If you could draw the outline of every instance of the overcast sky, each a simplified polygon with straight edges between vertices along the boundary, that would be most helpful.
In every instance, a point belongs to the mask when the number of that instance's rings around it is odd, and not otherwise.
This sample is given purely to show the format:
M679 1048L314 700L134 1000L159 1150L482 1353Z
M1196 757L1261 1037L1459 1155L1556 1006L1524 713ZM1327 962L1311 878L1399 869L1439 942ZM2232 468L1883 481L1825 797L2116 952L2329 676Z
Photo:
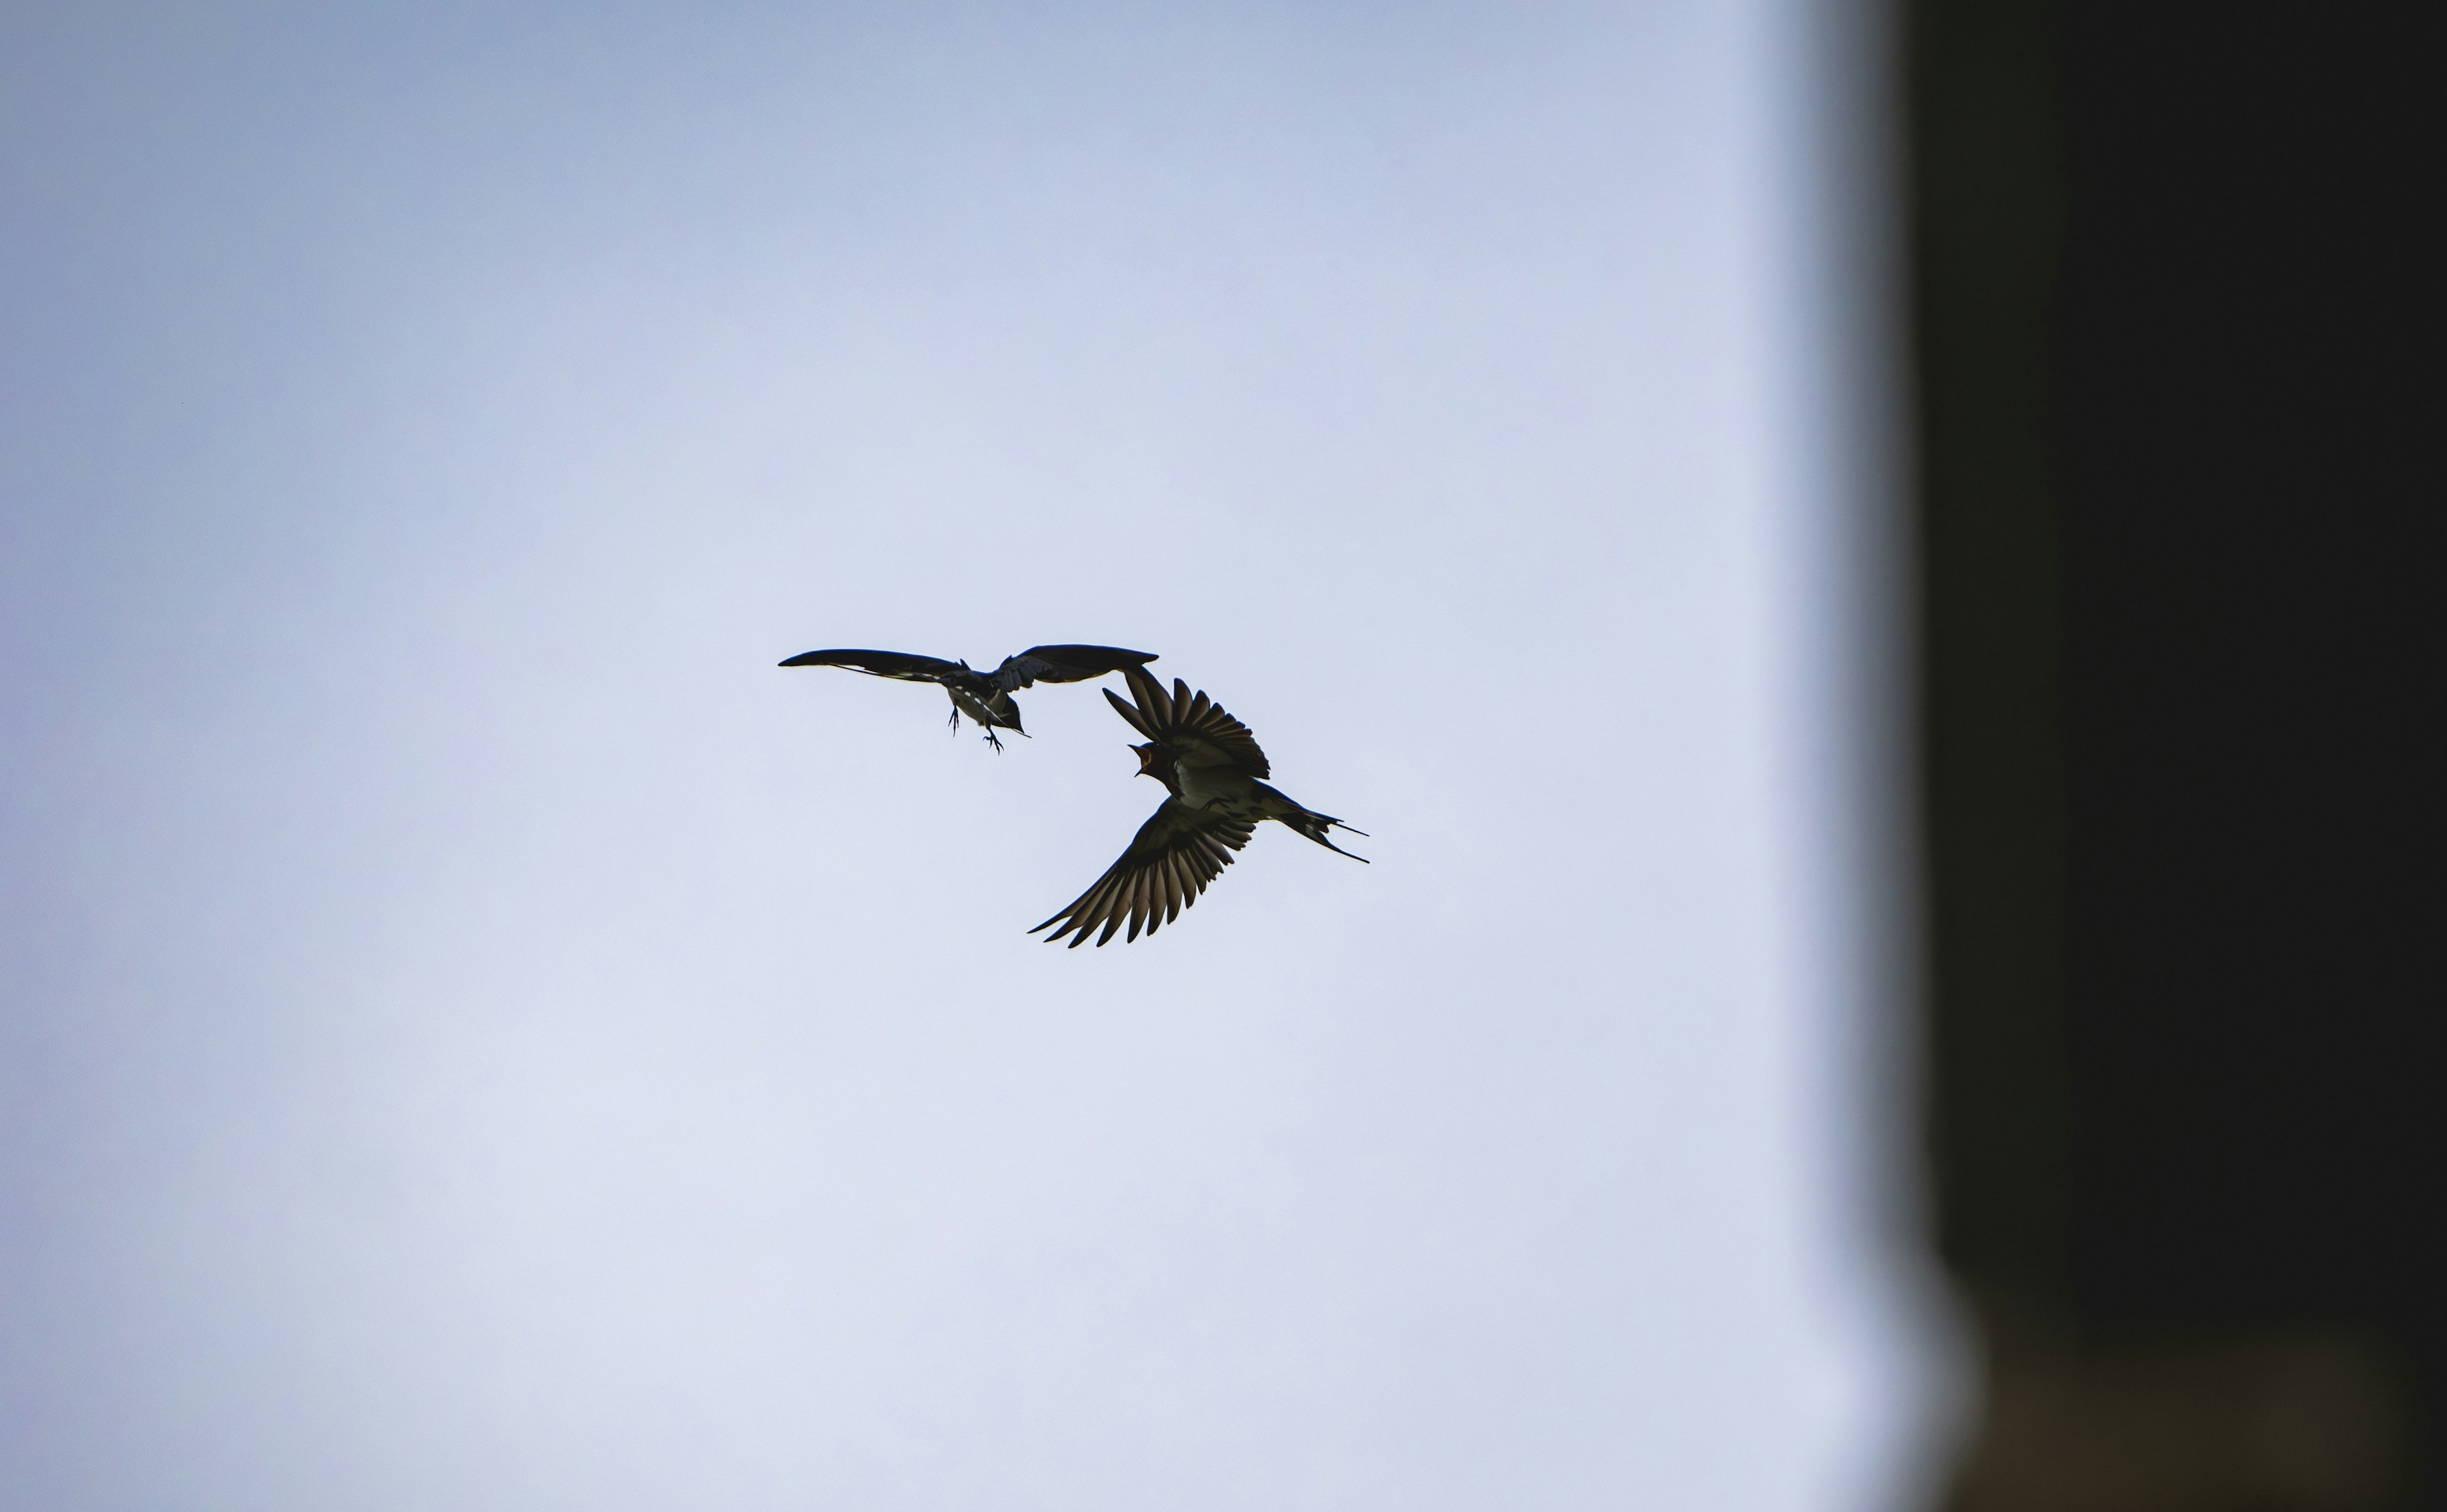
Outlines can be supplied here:
M1854 162L1841 12L1778 0L1575 6L1047 4L6 7L0 23L0 1504L46 1509L1868 1509L1893 1502L1944 1361L1897 1250L1909 1199L1888 1177L1906 1082L1887 1061L1898 888L1883 865L1880 503ZM1034 642L1136 646L1252 726L1287 793L1369 831L1358 866L1270 825L1190 913L1150 940L1065 952L1024 934L1095 879L1162 797L1092 687L1022 694L1030 734L996 757L932 690L772 663L816 646L875 646L989 663Z

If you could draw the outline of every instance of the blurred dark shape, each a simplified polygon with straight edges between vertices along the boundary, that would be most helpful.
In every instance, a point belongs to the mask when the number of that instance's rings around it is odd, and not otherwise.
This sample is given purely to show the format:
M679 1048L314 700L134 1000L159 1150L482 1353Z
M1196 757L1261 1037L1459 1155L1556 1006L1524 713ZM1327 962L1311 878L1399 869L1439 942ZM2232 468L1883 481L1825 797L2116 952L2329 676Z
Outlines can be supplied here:
M1978 1325L1986 1392L1944 1496L1964 1512L2276 1512L2441 1505L2441 1389L2447 1382L2437 1054L2438 850L2429 792L2441 782L2429 517L2439 509L2432 350L2417 323L2445 268L2428 221L2439 189L2429 45L2409 8L1909 0L1904 28L1920 448L1924 807L1930 936L1926 1124L1938 1250Z

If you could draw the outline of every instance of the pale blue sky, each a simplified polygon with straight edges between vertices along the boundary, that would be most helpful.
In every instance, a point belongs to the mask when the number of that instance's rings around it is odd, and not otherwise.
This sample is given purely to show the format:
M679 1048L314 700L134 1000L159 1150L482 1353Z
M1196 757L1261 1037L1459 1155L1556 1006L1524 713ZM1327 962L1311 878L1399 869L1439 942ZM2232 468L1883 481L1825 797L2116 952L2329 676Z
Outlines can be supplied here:
M1701 1509L1868 1508L1891 1503L1942 1364L1897 1246L1909 1200L1887 1178L1907 1081L1887 1063L1897 920L1887 793L1874 281L1847 202L1868 185L1845 13L1772 0L1606 7L403 7L14 8L0 24L0 1504L65 1508ZM979 661L1063 639L1140 646L1253 726L1286 792L1370 831L1364 869L1273 829L1174 927L1128 948L1050 950L1023 934L1096 878L1160 798L1092 689L1039 688L1006 755L944 733L939 692L771 663L818 645L880 646Z

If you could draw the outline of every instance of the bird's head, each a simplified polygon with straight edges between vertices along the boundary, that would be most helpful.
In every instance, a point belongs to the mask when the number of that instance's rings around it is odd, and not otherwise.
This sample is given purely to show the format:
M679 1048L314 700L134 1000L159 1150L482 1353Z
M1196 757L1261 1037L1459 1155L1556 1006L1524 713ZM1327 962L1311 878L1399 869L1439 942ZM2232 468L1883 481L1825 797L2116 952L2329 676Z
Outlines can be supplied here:
M1156 743L1151 742L1129 747L1138 756L1140 763L1138 775L1162 779L1164 768L1170 759Z

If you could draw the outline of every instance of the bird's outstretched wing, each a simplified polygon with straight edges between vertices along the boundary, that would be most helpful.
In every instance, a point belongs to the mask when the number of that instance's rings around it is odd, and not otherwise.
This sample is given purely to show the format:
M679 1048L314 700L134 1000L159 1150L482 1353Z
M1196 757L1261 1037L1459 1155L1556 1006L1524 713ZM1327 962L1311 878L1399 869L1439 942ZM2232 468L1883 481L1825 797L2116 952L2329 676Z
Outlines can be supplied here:
M1110 647L1089 645L1042 645L1004 659L994 677L1006 691L1028 688L1035 682L1063 683L1085 681L1156 659L1155 654Z
M1253 835L1253 822L1224 817L1212 808L1197 811L1169 797L1140 830L1121 858L1080 898L1029 933L1062 924L1046 937L1049 943L1072 934L1071 949L1086 942L1090 933L1103 927L1095 942L1100 948L1127 922L1126 943L1136 939L1143 926L1149 935L1189 906Z
M1124 669L1136 707L1107 690L1105 694L1129 724L1185 764L1195 766L1233 765L1259 779L1270 775L1267 759L1247 728L1199 690L1194 696L1185 682L1177 678L1169 694L1150 676L1135 666Z
M818 666L840 667L879 676L901 680L942 683L965 674L959 663L925 656L868 650L819 650L798 655L777 664L783 667Z

